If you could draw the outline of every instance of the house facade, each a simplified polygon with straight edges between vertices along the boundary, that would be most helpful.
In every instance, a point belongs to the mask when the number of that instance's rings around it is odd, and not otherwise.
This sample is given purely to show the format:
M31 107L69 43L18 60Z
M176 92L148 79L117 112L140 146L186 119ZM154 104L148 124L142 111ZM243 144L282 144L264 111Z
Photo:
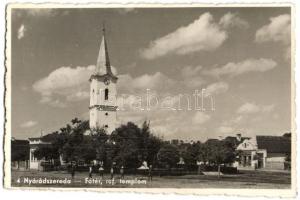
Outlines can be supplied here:
M34 153L39 147L44 146L51 145L51 143L49 142L44 141L43 138L38 137L36 138L28 138L29 142L29 169L32 170L43 170L43 165L42 167L41 163L46 160L44 159L39 159L36 157L35 157Z
M291 151L291 140L289 137L279 136L257 136L249 139L245 139L243 142L238 145L236 149L239 153L238 160L235 164L239 169L247 169L252 170L256 169L277 170L286 170L286 158L290 155Z

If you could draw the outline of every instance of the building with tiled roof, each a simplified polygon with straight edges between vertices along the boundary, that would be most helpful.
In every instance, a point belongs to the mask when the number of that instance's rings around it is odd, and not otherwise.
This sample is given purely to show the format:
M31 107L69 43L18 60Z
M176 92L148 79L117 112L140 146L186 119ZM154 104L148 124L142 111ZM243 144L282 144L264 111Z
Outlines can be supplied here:
M43 159L39 159L34 156L35 152L39 147L44 146L51 145L51 141L48 140L47 137L34 137L36 138L31 137L33 138L28 138L29 144L29 149L30 147L29 154L29 168L35 170L42 170L42 168L41 163L45 160Z
M246 139L241 143L237 146L237 150L239 153L239 160L237 164L238 169L255 169L260 168L272 170L283 170L287 168L286 163L287 165L286 159L291 153L291 138L283 136L265 136L259 135L250 139Z
M291 153L291 139L287 137L279 136L256 136L257 145L258 149L266 149L268 153L286 153Z

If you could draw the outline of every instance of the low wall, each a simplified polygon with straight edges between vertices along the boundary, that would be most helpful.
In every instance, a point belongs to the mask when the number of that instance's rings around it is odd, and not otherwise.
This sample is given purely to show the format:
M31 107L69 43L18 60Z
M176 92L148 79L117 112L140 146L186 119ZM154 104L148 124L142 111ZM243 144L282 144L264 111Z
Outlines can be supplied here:
M265 167L265 169L276 170L283 170L285 169L284 164L284 162L268 161L267 160Z

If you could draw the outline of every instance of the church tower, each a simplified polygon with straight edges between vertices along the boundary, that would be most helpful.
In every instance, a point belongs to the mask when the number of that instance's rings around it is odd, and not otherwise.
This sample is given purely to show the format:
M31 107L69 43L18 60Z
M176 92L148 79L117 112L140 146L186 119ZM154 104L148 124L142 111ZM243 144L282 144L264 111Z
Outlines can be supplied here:
M107 132L107 134L111 134L115 130L116 126L116 113L117 109L116 102L116 97L117 93L116 89L116 85L118 78L113 74L110 63L108 52L107 44L105 36L105 28L103 28L103 34L98 56L96 67L94 72L91 76L89 82L90 80L90 108L89 106L90 113L90 117L89 124L91 130L99 128L104 128Z

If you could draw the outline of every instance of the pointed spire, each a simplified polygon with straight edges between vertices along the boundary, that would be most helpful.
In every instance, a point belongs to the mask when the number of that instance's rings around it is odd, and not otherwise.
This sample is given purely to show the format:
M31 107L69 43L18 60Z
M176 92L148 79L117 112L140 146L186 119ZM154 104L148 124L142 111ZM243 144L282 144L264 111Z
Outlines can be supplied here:
M103 33L102 40L100 46L97 62L95 73L98 75L103 75L108 74L113 75L111 69L109 57L108 53L107 44L105 37L105 26L104 23L102 29Z

